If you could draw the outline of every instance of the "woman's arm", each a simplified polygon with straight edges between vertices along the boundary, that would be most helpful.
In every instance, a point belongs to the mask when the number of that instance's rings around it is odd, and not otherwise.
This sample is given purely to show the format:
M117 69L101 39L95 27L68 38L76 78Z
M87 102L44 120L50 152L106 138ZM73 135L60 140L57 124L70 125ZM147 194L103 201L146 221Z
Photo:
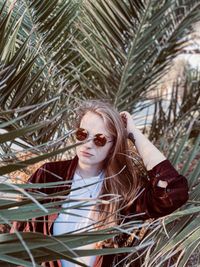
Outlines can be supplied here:
M136 127L131 116L128 112L122 112L121 114L126 120L127 134L131 133L134 135L136 147L148 171L149 181L141 191L136 200L133 207L133 211L136 211L138 213L144 213L144 218L156 218L167 215L172 212L178 208L186 202L188 198L188 188L187 179L183 176L178 173L172 165L166 158Z
M150 170L155 166L166 159L166 157L149 141L136 126L133 120L131 114L125 111L119 114L121 114L126 119L127 125L127 134L132 133L135 139L135 144L139 154L140 154L141 157L147 170Z

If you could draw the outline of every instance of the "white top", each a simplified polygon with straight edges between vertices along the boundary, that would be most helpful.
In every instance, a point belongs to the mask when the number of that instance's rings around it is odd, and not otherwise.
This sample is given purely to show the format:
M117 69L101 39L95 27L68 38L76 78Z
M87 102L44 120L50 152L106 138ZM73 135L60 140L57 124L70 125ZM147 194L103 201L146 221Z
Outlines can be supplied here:
M53 228L53 235L60 235L65 233L76 232L81 232L81 230L81 228L86 227L91 224L95 222L91 211L96 201L87 201L82 199L92 198L93 199L98 197L103 181L104 174L102 171L98 176L87 178L83 178L75 172L72 182L71 190L72 190L68 196L71 199L80 199L80 201L76 202L65 203L61 206L66 209L67 214L63 213L60 213L54 223ZM93 266L96 256L90 256L86 257L74 258L83 262L89 266ZM61 260L62 267L76 267L81 266L65 260ZM78 248L85 249L93 249L95 244L91 244L89 245L81 246ZM82 203L84 205L76 209L70 207L75 206ZM81 187L91 184L98 181L98 183L82 188ZM83 207L88 204L92 206L86 207ZM79 189L72 191L77 188Z

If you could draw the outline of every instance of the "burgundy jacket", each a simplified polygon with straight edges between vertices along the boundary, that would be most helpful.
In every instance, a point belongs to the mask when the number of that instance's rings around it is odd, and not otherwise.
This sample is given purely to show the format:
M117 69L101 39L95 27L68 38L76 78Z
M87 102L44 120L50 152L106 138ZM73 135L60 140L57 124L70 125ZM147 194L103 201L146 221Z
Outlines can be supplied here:
M177 172L168 160L164 160L148 172L149 179L138 198L135 200L133 205L130 209L130 214L145 213L145 219L150 218L156 218L161 217L173 212L187 201L188 197L188 184L186 178ZM46 163L42 166L30 177L29 182L32 183L44 183L68 180L72 179L78 162L78 156L71 160L52 162ZM59 214L52 214L44 217L44 223L36 223L33 218L31 222L22 223L18 222L14 222L11 233L15 228L19 231L34 231L41 232L46 235L52 235L53 223ZM97 256L93 267L111 267L112 265L113 255L109 255L105 256ZM69 184L64 187L50 188L42 189L46 194L50 194L69 189ZM61 263L59 259L56 261L46 262L45 267L61 267ZM166 188L157 187L159 180L166 181L168 184ZM58 178L60 176L62 180Z

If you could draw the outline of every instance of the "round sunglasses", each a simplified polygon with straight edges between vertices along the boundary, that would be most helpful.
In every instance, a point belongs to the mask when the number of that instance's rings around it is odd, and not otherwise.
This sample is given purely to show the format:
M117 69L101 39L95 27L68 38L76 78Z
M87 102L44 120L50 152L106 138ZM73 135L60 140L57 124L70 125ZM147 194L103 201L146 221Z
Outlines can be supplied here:
M113 140L108 140L106 136L104 134L98 133L99 134L95 134L92 140L93 140L94 144L99 147L103 147L106 143L111 142L113 142ZM77 128L75 132L75 136L78 141L84 141L88 139L89 137L89 133L86 129L82 128Z

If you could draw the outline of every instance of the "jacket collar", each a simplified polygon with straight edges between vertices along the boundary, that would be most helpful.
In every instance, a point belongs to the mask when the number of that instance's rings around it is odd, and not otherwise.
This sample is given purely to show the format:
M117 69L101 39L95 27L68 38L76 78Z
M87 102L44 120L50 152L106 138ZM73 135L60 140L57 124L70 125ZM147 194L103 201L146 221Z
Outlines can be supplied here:
M78 156L76 155L71 161L67 170L66 179L67 180L72 180L73 177L78 163Z

